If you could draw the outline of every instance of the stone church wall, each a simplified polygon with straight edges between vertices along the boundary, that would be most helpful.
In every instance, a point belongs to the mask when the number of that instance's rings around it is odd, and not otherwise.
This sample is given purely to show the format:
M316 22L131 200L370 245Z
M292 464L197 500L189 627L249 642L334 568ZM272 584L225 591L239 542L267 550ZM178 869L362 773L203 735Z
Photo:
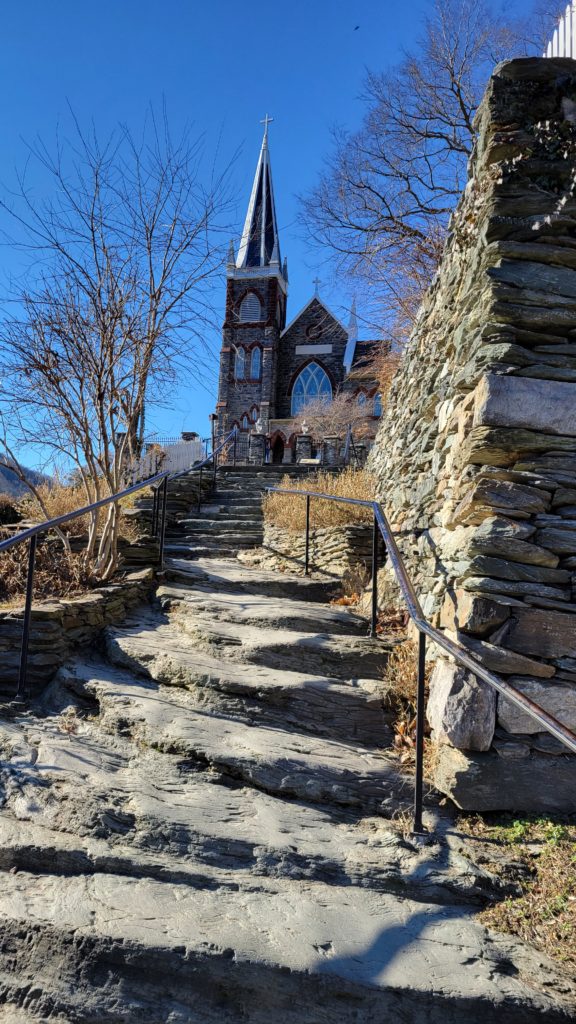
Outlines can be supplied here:
M348 336L344 329L324 308L320 302L313 300L303 313L281 338L279 345L276 417L280 419L288 419L291 415L291 387L295 376L308 361L315 360L328 372L332 385L335 392L342 383L344 376L343 362Z
M575 169L576 165L576 62L563 59L522 59L497 67L478 113L479 138L470 166L468 185L454 215L441 268L423 303L401 372L397 375L371 459L383 502L428 617L569 726L576 729L576 235ZM440 742L436 783L462 806L472 808L576 808L576 760L533 722L463 670L440 658L433 669L429 709L434 738Z

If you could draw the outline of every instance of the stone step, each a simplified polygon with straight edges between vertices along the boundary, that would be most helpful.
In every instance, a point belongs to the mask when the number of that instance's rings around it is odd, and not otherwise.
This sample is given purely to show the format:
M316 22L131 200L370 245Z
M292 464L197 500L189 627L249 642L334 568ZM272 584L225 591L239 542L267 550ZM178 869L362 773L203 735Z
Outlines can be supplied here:
M260 569L252 570L242 565L239 561L215 557L201 558L192 566L184 559L172 557L167 559L165 569L167 579L192 586L197 585L210 587L214 593L231 593L252 595L264 595L271 598L286 599L296 598L300 601L322 602L328 600L340 592L340 583L336 581L327 582L310 579L304 576Z
M0 975L4 1005L25 1006L30 1020L50 1020L121 1021L221 1024L319 1024L398 1020L436 1024L469 1024L473 1018L487 1024L524 1024L541 1019L550 1024L565 1022L570 1014L570 987L549 961L512 938L492 935L471 920L467 908L444 908L440 916L436 905L342 887L269 879L254 887L208 889L145 878L124 878L120 886L116 874L62 876L5 872L0 916L4 948L10 951ZM545 974L548 990L538 991L530 981Z
M225 543L212 534L198 534L182 539L178 542L169 540L164 547L167 556L183 559L198 558L200 548L204 553L201 557L222 556L235 557L237 551L252 548L259 545L258 537L250 537L227 534Z
M298 671L296 657L281 669L282 658L262 645L251 653L238 644L239 661L222 657L217 649L198 640L198 634L187 635L176 623L164 622L161 614L150 615L105 631L106 652L112 663L150 678L164 686L185 687L191 691L185 702L188 709L199 708L203 714L225 716L238 722L289 731L296 736L300 731L322 737L350 741L369 747L389 745L391 738L387 719L383 712L380 685L372 678L347 678L331 675L310 634L301 636L301 642L308 645L301 654L307 662L306 672ZM335 663L338 653L338 637L332 640L330 667ZM236 627L249 631L253 627Z
M190 518L181 520L179 524L182 539L185 539L186 535L196 531L207 533L222 534L232 533L238 536L263 537L263 531L261 525L248 520L240 525L233 513L229 517L218 519L206 518Z
M196 649L219 657L314 674L328 675L336 679L353 681L358 678L382 681L390 647L378 639L332 636L328 633L299 632L293 629L265 628L219 621L215 621L210 616L191 614L191 609L184 604L174 618L175 630L190 638Z
M274 796L330 806L350 807L365 813L381 813L393 796L408 790L409 782L400 775L395 761L365 746L360 738L353 744L300 731L305 723L287 722L287 713L277 715L273 725L259 724L257 713L242 717L247 705L244 695L253 694L252 711L258 709L258 682L261 686L260 708L271 718L273 675L263 668L239 666L225 675L220 667L206 659L188 657L175 651L158 655L159 637L154 650L131 638L109 635L106 652L115 663L139 671L146 669L170 685L147 684L128 672L104 680L96 679L88 686L109 729L137 731L141 742L162 752L182 757L227 779L255 787ZM346 708L368 727L370 716L365 699L359 708L349 693L325 702L329 729L329 715L334 715L334 733L343 723ZM278 700L288 697L305 712L315 706L317 715L322 682L301 694L286 681L276 687ZM214 686L241 694L234 707L235 718L224 716L217 706L223 704ZM351 721L345 726L350 736ZM195 687L191 693L182 687Z
M334 814L327 815L315 806L278 800L258 790L217 786L206 774L187 771L185 763L172 758L167 770L166 759L152 751L143 756L157 789L135 789L130 795L132 814L128 827L116 834L116 842L94 835L77 821L78 831L58 831L46 823L28 822L25 833L18 819L4 814L0 822L0 871L67 876L113 874L120 878L146 878L204 889L240 889L246 882L247 870L255 877L311 881L340 886L357 885L377 893L398 893L404 897L448 904L485 903L489 896L505 895L498 879L456 853L440 838L450 870L442 872L430 864L429 849L402 837L398 829L382 818L357 819L343 812L334 829ZM158 800L158 786L180 796L176 806ZM94 794L83 785L83 804L94 810ZM233 836L228 824L234 822ZM66 795L74 803L72 791ZM64 789L71 784L63 779Z
M236 623L266 628L294 629L301 632L316 633L321 632L350 636L367 636L367 621L353 613L349 609L295 599L286 596L281 598L257 593L250 594L243 592L238 593L215 590L209 581L202 582L200 572L190 586L186 583L190 573L180 573L169 570L167 574L172 581L159 586L157 596L163 609L170 610L185 605L195 614L210 616L214 620L232 624ZM199 565L204 560L200 560L194 564Z

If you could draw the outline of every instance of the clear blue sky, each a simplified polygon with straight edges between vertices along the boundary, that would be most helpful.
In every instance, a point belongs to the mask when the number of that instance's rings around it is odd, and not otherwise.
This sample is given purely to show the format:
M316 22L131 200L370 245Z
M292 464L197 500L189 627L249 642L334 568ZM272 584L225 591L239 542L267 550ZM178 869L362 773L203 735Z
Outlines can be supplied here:
M157 106L164 98L175 135L188 122L207 135L208 150L217 148L219 138L224 160L241 148L233 170L233 184L238 196L236 219L239 234L261 140L260 120L267 111L275 118L269 134L282 248L290 263L289 315L295 314L311 295L317 270L322 279L321 294L336 310L349 307L350 295L322 270L322 254L312 255L299 235L297 195L313 185L330 145L330 127L336 123L355 128L362 117L361 90L366 69L382 69L396 61L418 32L418 21L430 5L424 0L412 0L411 4L377 0L292 0L288 3L220 0L98 0L81 3L68 0L12 2L3 5L0 78L3 101L0 113L0 183L13 181L14 167L22 167L26 153L25 141L39 136L51 143L59 120L66 120L69 102L83 125L93 120L100 135L106 136L119 120L138 128L150 102ZM216 393L187 385L174 398L173 408L155 413L150 426L165 434L193 428L205 434ZM0 248L0 277L10 270L10 253ZM212 339L215 371L220 338ZM223 312L224 284L219 297Z

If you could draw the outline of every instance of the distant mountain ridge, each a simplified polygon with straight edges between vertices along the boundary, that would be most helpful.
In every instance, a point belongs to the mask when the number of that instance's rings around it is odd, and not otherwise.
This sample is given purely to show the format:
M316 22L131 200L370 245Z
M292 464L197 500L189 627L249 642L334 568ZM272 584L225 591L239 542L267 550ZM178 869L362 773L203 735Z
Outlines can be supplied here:
M19 498L28 493L28 489L18 478L15 472L6 465L0 464L0 494L5 494L15 498ZM40 472L23 467L26 474L34 484L40 484L48 481L48 477Z

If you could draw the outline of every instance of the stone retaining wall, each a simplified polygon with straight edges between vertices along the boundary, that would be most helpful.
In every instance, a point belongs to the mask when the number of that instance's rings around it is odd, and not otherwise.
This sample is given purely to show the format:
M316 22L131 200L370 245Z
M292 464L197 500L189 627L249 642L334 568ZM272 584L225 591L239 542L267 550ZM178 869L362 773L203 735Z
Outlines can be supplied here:
M33 604L27 677L28 685L35 689L45 685L62 665L75 647L92 642L98 633L106 624L120 622L130 608L147 599L154 585L154 569L148 568L129 574L123 579L76 597L63 598L50 602L44 601ZM0 613L0 690L3 695L12 695L18 676L22 631L23 607Z
M310 534L309 558L311 571L323 575L340 579L347 572L360 568L369 572L371 563L372 541L372 527L360 524L354 525L311 529ZM265 524L263 546L259 553L261 565L274 569L279 567L294 570L304 566L305 552L305 532L293 533L275 525Z
M576 61L523 59L497 67L478 114L480 134L471 163L468 184L452 221L443 263L421 309L401 372L397 375L369 467L381 482L381 496L429 618L480 656L486 666L510 678L516 686L576 730L576 294L576 128L573 111L576 88ZM434 737L441 742L436 783L465 808L576 808L576 760L530 720L457 666L439 659L432 675L429 715Z

